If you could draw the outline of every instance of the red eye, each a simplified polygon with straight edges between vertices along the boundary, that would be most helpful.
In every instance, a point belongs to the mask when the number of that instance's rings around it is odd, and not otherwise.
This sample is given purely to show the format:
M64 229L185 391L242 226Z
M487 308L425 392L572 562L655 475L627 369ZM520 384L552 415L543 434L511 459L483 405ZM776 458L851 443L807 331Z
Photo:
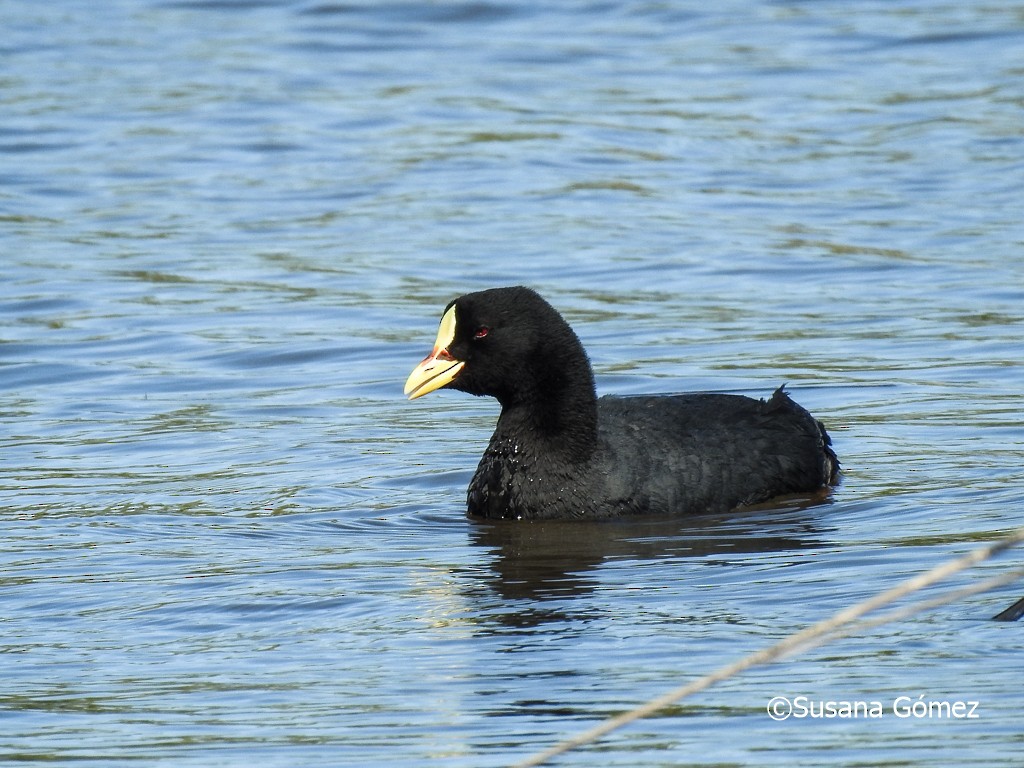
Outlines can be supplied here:
M490 328L486 326L481 326L474 332L474 339L478 340L486 338L490 332Z

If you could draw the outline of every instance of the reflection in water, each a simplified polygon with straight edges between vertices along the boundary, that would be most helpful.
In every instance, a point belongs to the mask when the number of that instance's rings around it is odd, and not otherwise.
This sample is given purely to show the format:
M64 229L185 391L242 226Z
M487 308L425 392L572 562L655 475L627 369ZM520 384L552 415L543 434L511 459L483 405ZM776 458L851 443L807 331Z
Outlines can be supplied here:
M722 516L589 522L567 521L475 521L470 535L471 543L492 550L487 585L505 599L529 599L542 600L589 594L597 584L596 569L609 559L654 560L668 558L694 558L723 553L728 555L785 551L830 546L825 529L807 510L821 505L822 497L816 496L798 504Z

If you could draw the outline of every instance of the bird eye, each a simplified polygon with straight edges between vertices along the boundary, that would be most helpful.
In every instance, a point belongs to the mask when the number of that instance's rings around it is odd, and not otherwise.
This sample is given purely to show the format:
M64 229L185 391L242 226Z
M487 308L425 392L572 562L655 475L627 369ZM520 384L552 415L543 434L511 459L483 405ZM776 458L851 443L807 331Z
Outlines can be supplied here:
M474 332L474 339L479 340L486 338L490 332L490 328L486 326L481 326Z

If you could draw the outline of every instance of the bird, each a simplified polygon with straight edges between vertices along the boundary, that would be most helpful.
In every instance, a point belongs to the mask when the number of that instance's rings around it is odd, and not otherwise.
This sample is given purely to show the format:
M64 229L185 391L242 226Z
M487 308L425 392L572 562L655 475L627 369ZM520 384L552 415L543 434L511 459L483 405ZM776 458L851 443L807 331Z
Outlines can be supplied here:
M732 394L706 393L597 397L593 368L578 336L555 308L531 288L516 285L468 293L449 302L443 312L432 351L409 375L404 390L410 401L442 388L496 398L501 408L494 431L467 489L467 511L470 517L525 520L618 518L636 515L681 516L729 512L786 495L810 494L837 483L841 468L825 426L792 399L781 385L767 400Z

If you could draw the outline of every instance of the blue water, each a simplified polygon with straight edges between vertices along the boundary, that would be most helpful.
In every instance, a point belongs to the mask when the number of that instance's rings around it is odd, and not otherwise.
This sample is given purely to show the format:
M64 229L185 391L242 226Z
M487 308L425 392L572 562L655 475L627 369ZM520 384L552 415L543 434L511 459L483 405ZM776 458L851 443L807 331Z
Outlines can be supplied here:
M614 3L28 2L5 1L0 63L0 763L172 766L507 765L1022 524L1024 440L1020 390L1024 328L1024 8L1019 3L839 2ZM401 384L429 348L445 302L466 291L516 282L532 285L564 312L590 351L601 392L732 391L764 396L782 382L829 427L847 474L828 502L709 519L594 525L491 525L464 518L464 490L498 412L495 403L447 392L406 403ZM558 761L557 765L1020 765L1020 626L987 621L1022 593L1018 584L758 668ZM884 718L770 720L765 706L773 696L883 702ZM977 720L897 718L890 707L900 695L979 702ZM958 580L969 584L1021 562L1014 551Z

